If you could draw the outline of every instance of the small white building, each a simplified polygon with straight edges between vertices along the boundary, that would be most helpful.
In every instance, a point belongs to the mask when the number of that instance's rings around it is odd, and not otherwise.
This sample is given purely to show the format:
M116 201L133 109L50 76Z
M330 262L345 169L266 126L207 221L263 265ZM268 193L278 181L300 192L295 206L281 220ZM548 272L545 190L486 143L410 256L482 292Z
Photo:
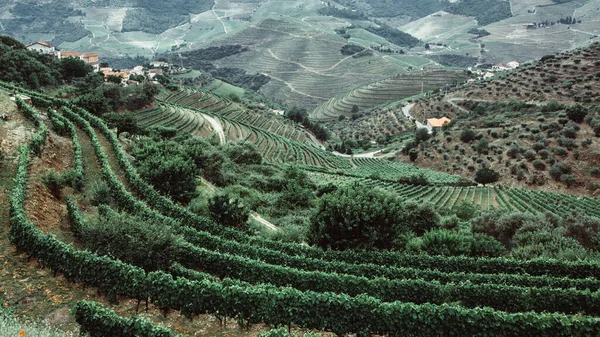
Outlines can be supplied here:
M45 54L50 54L54 55L59 58L61 57L60 51L56 49L57 48L49 43L43 41L40 41L26 45L26 49L30 50Z
M427 125L428 129L437 128L441 127L450 123L451 121L450 119L446 117L441 117L443 118L433 118L427 119Z
M486 72L483 76L484 81L486 79L488 79L494 77L494 73L490 72Z
M520 64L518 63L520 62L514 61L510 61L512 62L508 62L506 65L512 69L514 69L518 68Z

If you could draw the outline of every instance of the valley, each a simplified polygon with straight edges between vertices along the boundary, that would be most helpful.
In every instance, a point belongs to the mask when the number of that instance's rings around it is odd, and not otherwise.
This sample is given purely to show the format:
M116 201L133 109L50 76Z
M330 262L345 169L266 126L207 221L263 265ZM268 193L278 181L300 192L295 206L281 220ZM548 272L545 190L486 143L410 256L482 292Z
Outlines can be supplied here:
M489 336L597 336L600 326L600 0L307 0L214 0L155 2L146 0L48 1L44 3L9 0L0 3L0 318L0 336L178 337Z

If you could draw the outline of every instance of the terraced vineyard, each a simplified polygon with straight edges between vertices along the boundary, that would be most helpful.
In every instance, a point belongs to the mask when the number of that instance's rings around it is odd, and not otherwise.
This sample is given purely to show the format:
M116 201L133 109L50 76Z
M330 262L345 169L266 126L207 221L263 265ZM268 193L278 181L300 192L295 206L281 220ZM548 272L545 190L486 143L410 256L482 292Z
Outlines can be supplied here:
M380 188L397 194L408 200L432 203L436 209L451 208L465 202L479 206L481 211L497 208L513 211L535 214L542 213L548 213L563 216L576 212L593 216L600 216L600 202L599 198L581 197L565 194L559 194L521 189L512 189L501 186L494 187L476 186L453 186L413 185L400 183L391 179L385 179L386 176L374 177L367 174L355 174L362 169L358 168L337 173L316 170L312 170L309 174L322 184L332 183L336 185L361 186L368 188Z
M222 97L211 92L202 91L189 88L184 89L168 94L164 94L159 98L164 102L180 106L184 106L209 112L220 116L225 117L229 120L252 126L301 143L313 144L304 130L298 127L293 123L273 113L266 111L259 113L250 112L231 102L226 103L227 108L222 108L225 100Z
M171 106L167 107L160 106L134 112L132 115L140 126L145 128L157 126L172 127L176 129L178 134L191 134L203 137L209 137L213 131L209 124L202 115L191 110L183 108Z
M462 71L435 70L435 71L422 72L410 74L397 75L369 85L355 89L331 99L314 110L310 117L320 120L337 120L340 115L348 116L352 115L351 110L355 105L361 110L368 110L382 104L387 103L416 95L422 92L441 88L448 84L459 83L467 79Z
M351 168L351 164L347 159L335 156L316 147L305 131L297 127L291 122L274 115L250 113L242 109L237 105L212 93L187 88L182 90L170 93L164 93L158 98L165 103L160 103L158 107L140 111L133 114L136 119L143 126L175 126L179 133L188 133L204 137L210 137L222 131L221 142L249 141L257 145L265 160L274 163L296 163L301 165L339 169Z
M600 265L590 262L565 262L553 260L534 260L525 262L501 258L480 258L412 255L380 251L326 251L305 245L272 241L250 236L197 215L161 195L140 178L116 137L100 119L64 100L38 96L28 91L41 111L36 111L20 101L21 109L36 125L36 137L20 148L14 186L10 199L10 239L19 252L24 252L37 259L39 264L62 275L71 282L83 283L115 298L144 301L165 311L177 311L189 318L208 313L219 319L236 318L244 325L265 323L271 326L296 327L345 334L405 336L595 336L600 329ZM124 212L171 228L180 238L174 264L169 269L147 272L138 267L79 248L43 231L24 206L30 192L27 181L38 178L31 175L29 164L45 160L44 143L48 132L47 119L37 117L49 106L53 106L66 123L88 137L95 152L86 155L94 156L100 165L102 177L109 186L116 207ZM84 302L77 306L78 320L101 331L112 326L111 335L124 336L122 325L132 322L99 311ZM446 206L462 195L481 200L489 190L481 188L419 187L403 186L418 195L417 189L435 189L428 198ZM86 223L76 202L80 195L76 191L67 201L70 228L74 233ZM107 206L100 206L100 217L122 216ZM582 208L592 207L594 201L572 199L573 203ZM148 328L146 324L136 324L136 329ZM116 158L112 165L107 152ZM513 196L512 192L502 190L503 195ZM104 146L100 141L100 136L108 140ZM42 158L31 156L31 149ZM99 317L106 317L100 322L93 322ZM541 198L547 194L531 194ZM5 85L11 91L16 87Z

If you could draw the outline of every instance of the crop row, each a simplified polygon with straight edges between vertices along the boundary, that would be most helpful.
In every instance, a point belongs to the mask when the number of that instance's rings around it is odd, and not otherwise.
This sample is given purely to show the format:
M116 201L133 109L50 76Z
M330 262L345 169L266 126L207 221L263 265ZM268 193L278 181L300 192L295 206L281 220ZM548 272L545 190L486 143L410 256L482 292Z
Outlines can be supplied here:
M192 281L182 278L175 279L170 275L160 271L146 274L143 270L106 257L101 257L87 251L78 251L72 247L42 233L26 219L23 204L25 199L28 156L28 149L24 146L20 154L15 187L11 196L11 228L9 236L19 251L25 251L38 258L39 263L64 274L68 279L84 282L116 295L122 295L142 300L150 298L159 308L179 310L188 317L204 313L215 313L227 317L239 317L249 322L263 322L277 326L294 323L306 328L326 329L338 334L354 332L388 334L396 335L400 331L408 335L434 336L450 332L457 335L476 335L480 331L492 332L511 331L512 336L567 336L582 335L600 329L600 320L594 318L528 313L510 314L490 309L469 309L447 305L417 305L397 302L386 303L364 295L354 298L343 295L303 292L293 289L260 285L247 287L225 286L221 283L207 280L201 281Z
M505 273L513 274L526 273L537 275L567 276L581 278L590 277L598 277L600 271L597 264L585 262L561 262L549 260L540 260L523 262L500 258L488 259L476 259L460 257L412 256L389 252L384 252L322 251L318 249L294 244L276 242L250 237L242 233L213 224L207 221L199 221L198 217L175 205L164 197L158 195L137 177L136 181L147 193L138 193L160 211L179 220L188 225L203 229L215 234L244 243L252 244L280 251L285 254L316 258L331 261L344 261L352 263L372 263L382 265L391 265L411 267L421 269L438 269L446 272ZM119 157L127 165L131 165L122 154L120 147L113 134L105 126L100 128L101 133L108 132L113 138L108 138ZM129 201L134 210L147 212L155 214L144 204L129 197ZM129 175L135 173L134 171L126 175L129 180L134 181ZM94 119L89 114L87 118ZM96 123L102 122L96 119ZM123 188L117 185L117 189Z

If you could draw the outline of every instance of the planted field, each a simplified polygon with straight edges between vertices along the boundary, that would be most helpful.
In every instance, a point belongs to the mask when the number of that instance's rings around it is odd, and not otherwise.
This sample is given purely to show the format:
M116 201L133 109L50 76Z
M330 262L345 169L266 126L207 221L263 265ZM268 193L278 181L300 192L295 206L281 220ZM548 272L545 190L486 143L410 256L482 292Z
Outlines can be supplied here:
M399 331L413 336L480 335L482 329L491 336L587 336L600 329L599 265L592 262L570 262L541 259L526 262L502 258L480 258L412 255L386 251L326 251L302 244L278 242L251 236L193 213L160 194L140 178L117 138L100 119L79 108L70 109L62 100L54 100L63 121L82 130L89 139L116 207L124 212L170 228L178 237L174 264L167 268L149 272L130 264L78 248L44 231L40 223L25 206L31 193L29 182L36 179L32 174L36 162L46 160L43 144L49 133L44 121L38 119L32 143L21 147L10 202L10 240L17 249L37 259L38 264L61 275L60 282L82 283L132 306L120 312L135 310L135 303L148 302L149 307L180 313L188 318L210 313L220 320L238 318L245 325L264 323L274 326L287 326L331 332L339 335L365 333L394 335ZM493 207L499 198L498 188L395 185L393 181L359 178L364 186L387 186L408 198L435 203L439 207L451 207L462 200L478 203L484 208ZM123 320L79 303L76 316L89 327L109 329L114 336L124 335ZM70 231L74 234L86 222L75 199L69 198L66 203ZM572 199L573 205L583 208L598 209L596 199ZM563 197L550 194L531 194L536 204ZM100 206L102 217L124 217L107 206ZM517 204L518 191L502 189L502 196L511 196L510 203ZM374 165L375 161L355 159L357 167ZM37 114L23 107L24 114L37 121ZM133 324L136 329L148 328L147 324Z
M424 91L437 89L455 83L464 81L465 77L462 71L458 71L436 70L437 71L422 72L403 75L397 75L375 83L352 90L342 95L337 96L331 99L314 110L311 116L316 119L321 120L335 120L341 115L351 117L354 105L360 110L368 110L380 105L418 94Z
M107 206L99 206L101 216L119 218L127 213L168 228L178 236L174 264L151 272L108 256L81 249L45 232L39 222L25 206L31 193L29 182L38 178L32 175L32 163L46 160L43 144L49 133L44 121L23 107L24 114L37 121L32 142L21 147L10 202L10 240L17 250L37 259L38 264L61 275L64 284L82 283L132 306L120 312L135 311L135 303L147 302L149 307L160 309L167 316L169 311L182 313L189 320L202 314L212 314L220 321L238 318L244 327L261 323L329 332L339 335L356 334L394 335L400 332L414 336L466 335L519 336L589 336L600 330L600 282L600 267L597 263L580 261L570 262L544 259L521 261L502 258L413 255L389 251L347 251L324 250L303 244L278 242L246 234L193 213L159 193L140 178L116 136L100 119L79 108L70 109L64 100L53 99L59 114L83 132L89 139L113 199L112 205L125 213L121 215ZM463 199L494 205L490 189L403 185L399 191L418 199L425 198L444 208ZM110 335L121 336L123 320L80 303L77 307L78 318L97 329L121 329ZM68 212L69 231L76 232L85 223L76 198L65 201ZM593 199L578 203L594 206ZM135 330L148 326L137 323ZM184 332L196 333L197 327Z

